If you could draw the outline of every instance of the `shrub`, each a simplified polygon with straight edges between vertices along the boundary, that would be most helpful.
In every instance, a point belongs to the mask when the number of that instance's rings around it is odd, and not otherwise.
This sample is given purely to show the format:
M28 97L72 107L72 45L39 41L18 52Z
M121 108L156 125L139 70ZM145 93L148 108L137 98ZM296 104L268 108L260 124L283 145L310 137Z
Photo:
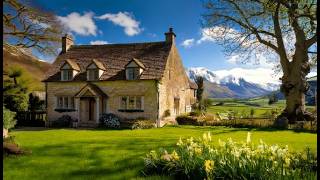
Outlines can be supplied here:
M185 115L181 115L179 116L178 117L177 115L176 120L179 125L198 125L198 122L196 117L189 116Z
M16 113L11 111L7 109L3 106L3 128L5 129L9 129L13 128L16 124L16 122L15 117Z
M196 110L194 111L192 111L187 114L190 116L200 116L201 112L202 111Z
M120 118L114 114L110 113L105 113L101 115L99 119L100 123L103 127L110 128L120 128Z
M289 122L287 118L284 116L280 116L276 118L273 125L275 128L283 129L287 129L288 127L288 122Z
M57 128L64 127L70 127L72 126L73 118L72 120L71 116L67 115L64 115L62 116L58 119L52 122L51 125L53 127L59 127Z
M131 128L132 129L145 129L154 128L155 126L155 122L153 120L141 119L136 119Z
M145 168L144 173L148 175L155 174L163 175L162 174L173 176L177 179L214 179L223 177L225 179L260 179L265 176L268 179L307 179L314 178L317 173L317 159L315 155L311 153L309 149L301 153L289 151L288 146L282 147L275 145L268 145L261 140L257 146L251 142L251 134L248 133L246 142L235 142L230 138L225 142L219 140L219 145L216 146L212 145L211 137L210 133L207 133L201 138L196 139L192 137L184 141L181 138L172 152L170 153L164 149L161 149L157 152L153 150L144 158Z

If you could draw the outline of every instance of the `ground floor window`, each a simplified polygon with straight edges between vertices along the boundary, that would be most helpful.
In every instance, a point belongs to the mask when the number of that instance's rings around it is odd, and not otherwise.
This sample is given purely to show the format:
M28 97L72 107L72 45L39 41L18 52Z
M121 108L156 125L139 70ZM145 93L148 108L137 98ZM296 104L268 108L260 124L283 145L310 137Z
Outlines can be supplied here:
M142 96L121 96L120 99L120 105L119 109L122 110L143 110L143 103L144 97Z
M57 104L56 108L59 109L74 109L74 97L68 96L57 96Z

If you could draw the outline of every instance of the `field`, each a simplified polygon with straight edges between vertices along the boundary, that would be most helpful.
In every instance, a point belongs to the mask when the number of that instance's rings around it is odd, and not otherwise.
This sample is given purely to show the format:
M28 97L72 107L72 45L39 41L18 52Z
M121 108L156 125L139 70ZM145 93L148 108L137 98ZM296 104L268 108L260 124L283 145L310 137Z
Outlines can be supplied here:
M311 147L312 151L316 152L317 134L313 133L296 132L289 130L271 130L236 128L214 127L176 126L143 130L85 130L63 129L20 129L11 132L20 146L33 152L28 155L16 157L5 157L3 161L4 167L3 166L4 179L10 180L31 179L133 179L145 179L139 170L143 170L143 157L151 150L163 147L167 149L173 148L179 138L196 137L202 136L203 132L211 132L214 143L218 143L218 139L225 140L230 137L235 140L241 141L245 141L248 131L252 131L252 138L253 142L258 143L261 138L269 144L289 145L289 149L297 151L301 151L307 146ZM154 176L146 179L169 179L166 177Z
M224 98L222 99L216 98L214 99L213 100L213 106L211 106L206 110L210 113L226 113L231 110L234 111L238 112L239 116L249 116L251 109L255 110L254 111L253 118L266 118L268 113L273 109L275 110L276 109L280 112L284 109L285 105L285 100L280 100L277 102L271 105L268 104L268 99L266 98L256 98L240 100L238 99L232 99ZM306 106L306 109L310 111L314 111L315 107L316 106ZM223 105L215 105L219 103L223 103Z

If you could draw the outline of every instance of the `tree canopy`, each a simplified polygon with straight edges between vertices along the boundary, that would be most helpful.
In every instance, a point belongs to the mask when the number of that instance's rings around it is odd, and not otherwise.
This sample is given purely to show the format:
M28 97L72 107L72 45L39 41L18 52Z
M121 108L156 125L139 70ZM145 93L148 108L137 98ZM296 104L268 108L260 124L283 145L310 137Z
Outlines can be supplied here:
M30 2L26 1L14 0L3 0L3 31L4 43L8 43L22 48L33 48L41 53L54 54L58 53L58 45L60 45L62 31L62 27L54 14L43 10Z

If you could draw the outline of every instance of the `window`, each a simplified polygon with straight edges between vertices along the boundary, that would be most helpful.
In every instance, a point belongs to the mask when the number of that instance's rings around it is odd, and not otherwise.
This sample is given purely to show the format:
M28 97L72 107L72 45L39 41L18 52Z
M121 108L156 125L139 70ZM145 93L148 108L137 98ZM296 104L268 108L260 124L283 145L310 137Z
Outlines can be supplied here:
M72 97L64 96L60 96L58 97L57 98L57 109L74 109L74 98Z
M121 105L120 109L127 109L127 96L123 96L122 98L121 96Z
M130 67L126 69L126 73L128 81L129 80L133 80L138 79L140 73L140 69L138 68L134 68Z
M63 81L67 81L72 80L73 74L72 70L61 70L62 75L61 76L61 80Z
M141 96L123 96L121 97L120 98L120 109L123 110L143 110L143 97Z
M88 69L87 71L88 75L88 79L89 81L94 80L98 80L99 78L99 70L97 69Z

